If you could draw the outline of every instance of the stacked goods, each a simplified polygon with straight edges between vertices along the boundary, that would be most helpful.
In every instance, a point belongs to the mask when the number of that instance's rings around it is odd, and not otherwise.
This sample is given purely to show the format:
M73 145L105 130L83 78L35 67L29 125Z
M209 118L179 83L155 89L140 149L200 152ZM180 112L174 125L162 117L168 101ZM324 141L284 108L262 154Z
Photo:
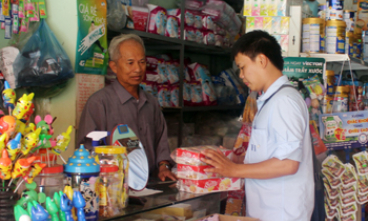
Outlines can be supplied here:
M179 189L187 192L202 193L221 191L238 190L242 188L243 179L239 178L229 178L223 177L216 173L206 172L207 168L214 168L200 160L205 157L201 152L207 149L219 150L230 159L232 152L231 150L221 149L215 146L195 146L197 147L179 148L173 153L173 158L177 164L177 176L179 179L178 185Z

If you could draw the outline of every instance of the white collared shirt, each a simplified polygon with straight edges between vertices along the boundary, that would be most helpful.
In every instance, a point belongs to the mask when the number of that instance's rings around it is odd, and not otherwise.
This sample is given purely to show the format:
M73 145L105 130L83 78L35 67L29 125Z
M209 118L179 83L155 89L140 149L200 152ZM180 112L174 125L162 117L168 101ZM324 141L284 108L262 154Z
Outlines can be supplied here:
M281 160L288 159L300 162L298 170L296 174L270 179L245 179L245 187L247 203L247 215L265 221L271 220L284 221L310 221L314 206L314 185L313 166L312 149L309 128L309 117L307 107L300 94L292 88L286 87L277 92L265 105L261 111L257 113L253 124L253 128L249 144L244 163L257 163L265 161L272 158L276 158ZM288 84L288 80L286 76L282 76L274 82L262 96L257 100L258 110L260 110L267 99L271 96L284 84Z

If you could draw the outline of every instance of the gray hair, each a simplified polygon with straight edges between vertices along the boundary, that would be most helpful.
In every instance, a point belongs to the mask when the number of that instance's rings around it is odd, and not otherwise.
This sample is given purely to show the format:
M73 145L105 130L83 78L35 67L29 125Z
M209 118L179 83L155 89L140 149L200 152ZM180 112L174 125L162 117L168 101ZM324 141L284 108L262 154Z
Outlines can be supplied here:
M122 43L128 40L134 40L139 43L143 48L145 53L145 49L143 41L138 35L134 34L121 34L121 35L114 37L111 41L108 49L111 61L116 61L121 57L119 48Z

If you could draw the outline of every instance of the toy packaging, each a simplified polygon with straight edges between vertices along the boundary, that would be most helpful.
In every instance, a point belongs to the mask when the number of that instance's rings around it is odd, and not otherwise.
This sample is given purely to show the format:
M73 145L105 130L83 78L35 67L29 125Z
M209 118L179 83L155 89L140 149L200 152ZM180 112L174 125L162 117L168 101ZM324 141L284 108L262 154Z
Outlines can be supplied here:
M149 15L148 28L147 32L161 35L165 35L165 31L167 19L167 13L165 8L158 6L150 4L147 4L147 6L149 10Z
M184 179L180 179L178 185L180 190L189 192L198 193L207 193L211 192L224 191L237 190L241 189L244 181L244 179L240 178L217 178L217 179L195 180Z

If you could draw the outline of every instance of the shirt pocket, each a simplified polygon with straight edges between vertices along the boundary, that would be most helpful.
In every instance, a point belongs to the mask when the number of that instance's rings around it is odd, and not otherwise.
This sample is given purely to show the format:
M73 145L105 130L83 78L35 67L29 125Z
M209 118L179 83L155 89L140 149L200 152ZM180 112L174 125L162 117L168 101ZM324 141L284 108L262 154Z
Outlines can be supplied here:
M265 129L257 129L253 128L252 130L251 137L248 148L247 153L247 163L258 163L264 161L268 159L267 142L267 130Z

